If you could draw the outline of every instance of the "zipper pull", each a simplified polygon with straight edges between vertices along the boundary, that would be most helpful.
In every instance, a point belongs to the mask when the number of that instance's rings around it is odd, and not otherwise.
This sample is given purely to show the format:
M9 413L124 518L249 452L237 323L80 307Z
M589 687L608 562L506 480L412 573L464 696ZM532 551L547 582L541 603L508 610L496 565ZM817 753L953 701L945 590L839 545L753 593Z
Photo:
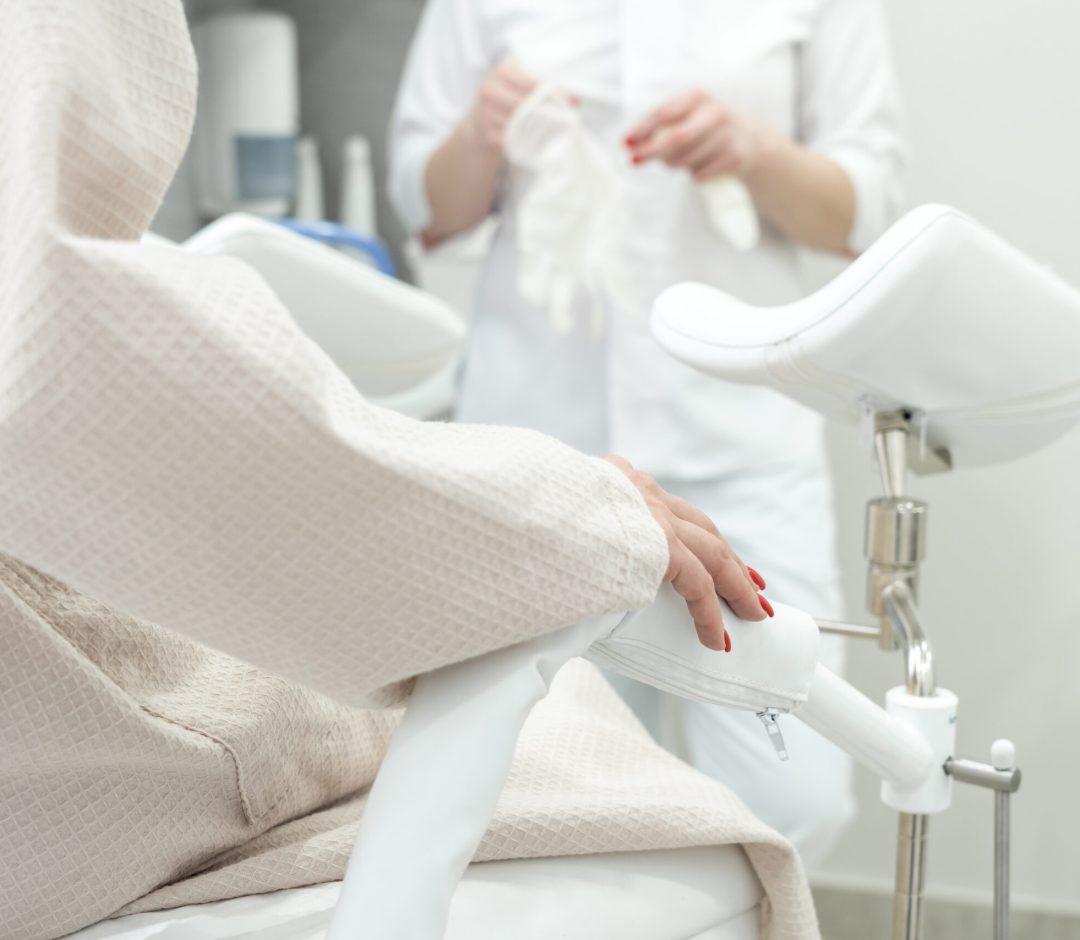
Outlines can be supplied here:
M757 717L761 720L780 760L785 761L789 760L789 756L778 721L780 711L774 708L769 708L757 713Z

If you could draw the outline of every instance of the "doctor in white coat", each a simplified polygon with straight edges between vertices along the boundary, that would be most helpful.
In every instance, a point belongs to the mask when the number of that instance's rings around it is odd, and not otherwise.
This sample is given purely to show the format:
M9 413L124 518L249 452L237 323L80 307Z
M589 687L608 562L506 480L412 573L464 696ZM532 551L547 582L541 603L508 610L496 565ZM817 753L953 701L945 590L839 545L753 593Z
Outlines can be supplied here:
M883 13L875 0L429 0L406 66L391 130L391 195L408 227L433 246L498 212L499 226L481 278L470 348L462 379L458 417L469 422L522 425L545 431L590 454L621 453L718 520L736 551L765 576L772 596L823 617L839 613L832 499L820 418L770 390L721 384L669 359L648 335L648 307L660 290L689 279L720 287L755 304L779 304L800 296L798 245L844 254L861 251L900 211L903 144ZM520 175L507 170L503 149L507 121L542 81L570 95L592 137L608 155L622 218L616 245L625 289L607 299L602 328L596 329L584 291L571 330L554 329L549 314L524 298L518 288ZM848 759L794 721L783 728L792 760L781 764L755 716L672 699L647 688L619 687L657 739L696 766L729 785L763 818L793 840L809 864L824 856L854 812ZM742 253L710 225L700 182L733 174L747 186L761 222L760 242ZM833 669L842 668L843 648L826 640L821 658Z

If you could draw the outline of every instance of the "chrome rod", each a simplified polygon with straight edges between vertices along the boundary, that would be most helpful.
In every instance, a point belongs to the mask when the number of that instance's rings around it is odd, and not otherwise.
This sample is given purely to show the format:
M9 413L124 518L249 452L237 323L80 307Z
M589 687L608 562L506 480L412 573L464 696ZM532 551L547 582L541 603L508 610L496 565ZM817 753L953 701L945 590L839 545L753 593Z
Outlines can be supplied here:
M929 816L901 813L897 849L896 890L894 898L894 911L892 940L918 940L921 936L923 916L923 895L925 884L926 856L926 842Z
M1020 787L1021 773L1016 766L1014 745L1009 739L997 739L991 747L991 764L967 759L949 759L944 766L945 771L959 781L994 790L994 875L993 930L994 940L1007 940L1009 931L1010 857L1010 796Z
M915 604L919 564L924 557L926 504L905 497L908 438L912 431L909 414L901 411L879 412L874 417L874 441L884 498L870 501L867 507L865 552L868 563L867 602L869 612L880 619L879 646L883 649L901 648L905 659L905 678L908 694L925 697L935 695L936 681L932 652ZM928 816L900 813L898 837L893 929L893 940L921 940Z
M1009 864L1010 854L1010 795L1008 791L999 791L994 793L995 805L994 867L994 940L1008 940L1009 930L1009 910L1010 878Z
M897 412L878 413L875 417L875 450L884 493L887 498L898 498L904 495L907 458L907 442L909 430L909 423L903 415Z
M906 672L906 686L909 693L919 696L932 696L936 690L936 680L933 660L929 642L921 623L911 590L906 582L898 581L887 586L882 593L886 615L895 633L899 637L905 658Z
M920 940L922 934L923 902L927 858L926 841L929 819L927 815L901 813L898 834L896 880L894 904L893 940ZM882 593L886 617L900 643L905 659L906 686L909 693L919 696L933 696L936 690L936 681L931 650L908 583L904 581L897 581L885 587Z
M818 620L817 624L821 633L859 638L877 639L881 632L879 627L828 620Z
M1016 765L1016 756L1014 744L1009 739L999 739L993 742L991 749L991 762L996 772L1010 775L1010 787L995 791L994 884L994 940L1008 940L1010 901L1010 819L1011 793L1016 791L1020 783L1020 773Z
M1021 780L1021 771L1017 768L1002 770L983 762L960 758L953 758L945 762L944 768L946 773L951 775L958 781L991 789L999 792L1012 793L1018 791Z
M1010 857L1010 796L1020 788L1021 772L1015 765L1015 753L1012 743L1005 739L994 742L992 763L960 758L951 758L945 762L944 770L958 781L994 791L994 875L993 930L994 940L1007 940L1009 929Z

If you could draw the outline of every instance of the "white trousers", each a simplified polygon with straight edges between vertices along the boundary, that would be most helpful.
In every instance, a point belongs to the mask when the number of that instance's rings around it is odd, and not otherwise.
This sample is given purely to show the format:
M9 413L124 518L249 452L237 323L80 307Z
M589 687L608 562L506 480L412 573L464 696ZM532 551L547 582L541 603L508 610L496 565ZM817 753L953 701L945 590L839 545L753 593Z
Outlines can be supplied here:
M759 719L753 714L677 698L624 677L608 674L608 678L658 742L700 770L730 787L759 817L790 839L809 868L822 861L855 815L850 757L795 719L779 719L790 759L781 763ZM835 526L830 482L822 466L800 464L776 468L761 475L742 475L707 481L659 481L666 489L685 498L708 514L745 562L759 571L767 581L766 596L828 619L843 615L835 553ZM840 637L822 637L819 660L835 673L843 674L845 651Z

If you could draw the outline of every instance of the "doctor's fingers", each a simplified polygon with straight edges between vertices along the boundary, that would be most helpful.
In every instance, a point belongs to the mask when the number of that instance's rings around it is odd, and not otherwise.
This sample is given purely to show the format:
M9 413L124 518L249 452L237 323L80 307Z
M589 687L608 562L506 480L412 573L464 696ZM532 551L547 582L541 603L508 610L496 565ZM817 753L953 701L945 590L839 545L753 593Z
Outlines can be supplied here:
M505 122L517 107L537 86L537 81L512 63L503 63L491 71L480 86L477 97L478 107L487 120Z
M747 155L745 146L741 144L737 135L731 133L723 147L710 157L706 157L699 163L691 163L687 168L697 182L701 183L718 177L732 175L741 176L747 169Z
M486 129L492 130L496 129L500 131L504 129L511 116L527 95L510 88L494 85L481 88L478 101L478 105L483 123Z
M697 108L684 119L658 131L648 142L633 148L634 157L637 162L656 159L675 167L686 166L693 157L701 161L708 153L714 156L728 145L729 131L727 112L718 105L710 103Z
M688 151L669 162L672 166L685 169L699 182L715 176L734 172L739 168L740 162L736 149L734 135L725 127L711 134L696 147Z
M479 93L479 98L481 105L493 113L510 114L527 97L531 89L522 90L517 87L494 81L482 86Z
M700 559L677 538L669 538L670 556L667 578L678 594L683 597L693 621L700 642L708 648L715 650L725 650L731 647L724 627L722 611L712 577Z
M745 565L724 539L706 532L696 525L677 518L673 520L674 532L681 542L694 554L707 570L712 580L715 592L727 602L737 616L744 620L757 621L764 619L766 615L758 598L757 587L751 579Z
M508 60L504 60L493 68L488 75L488 80L511 91L515 91L522 97L526 96L536 88L539 81L515 62Z
M505 133L512 116L521 101L504 101L494 102L489 100L480 103L474 111L483 141L487 144L501 151L504 145Z
M635 147L646 143L660 129L685 118L696 108L712 98L705 92L696 89L677 95L656 109L647 117L632 128L627 137L627 144Z

